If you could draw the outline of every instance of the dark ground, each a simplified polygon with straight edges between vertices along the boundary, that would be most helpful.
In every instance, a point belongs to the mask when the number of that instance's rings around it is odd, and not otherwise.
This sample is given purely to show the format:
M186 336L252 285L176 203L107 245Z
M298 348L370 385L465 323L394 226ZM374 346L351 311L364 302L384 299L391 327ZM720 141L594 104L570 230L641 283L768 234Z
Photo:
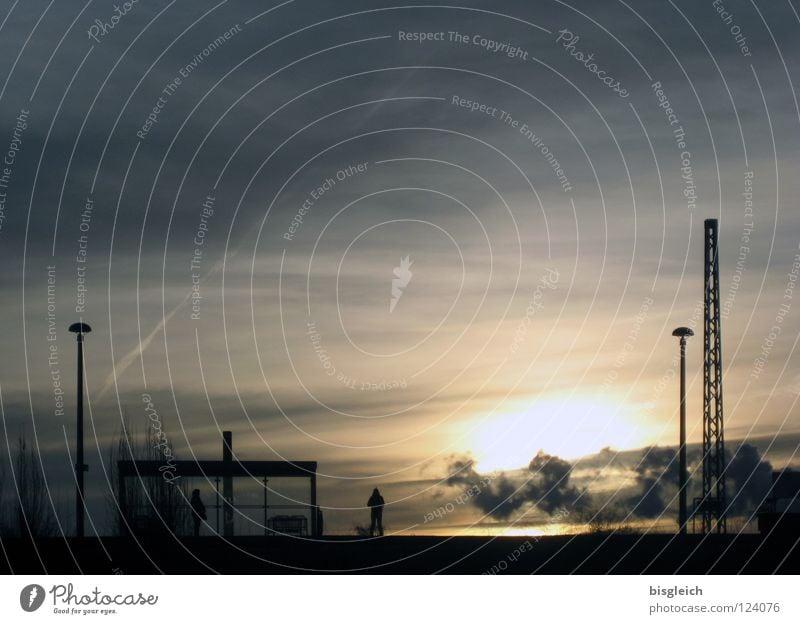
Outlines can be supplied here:
M389 537L369 539L327 537L316 541L286 537L234 538L228 542L216 537L186 538L139 538L139 545L132 538L53 538L37 541L3 540L0 555L0 572L5 573L93 573L97 574L204 573L294 573L298 572L431 573L568 574L708 573L723 574L800 573L800 550L797 536L777 536L766 540L759 535L687 536L663 535L589 534L574 536L524 537Z

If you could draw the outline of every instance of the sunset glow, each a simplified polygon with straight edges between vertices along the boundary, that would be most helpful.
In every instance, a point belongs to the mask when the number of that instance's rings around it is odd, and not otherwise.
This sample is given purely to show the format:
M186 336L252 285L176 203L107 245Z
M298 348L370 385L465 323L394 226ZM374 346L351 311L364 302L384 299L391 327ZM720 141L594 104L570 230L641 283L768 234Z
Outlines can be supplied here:
M608 446L618 449L630 448L641 444L643 434L625 408L608 402L599 402L586 398L567 396L559 396L541 400L535 400L528 404L520 401L516 407L502 414L478 419L470 437L470 446L480 471L487 472L525 467L538 450L569 459L575 459L598 451Z

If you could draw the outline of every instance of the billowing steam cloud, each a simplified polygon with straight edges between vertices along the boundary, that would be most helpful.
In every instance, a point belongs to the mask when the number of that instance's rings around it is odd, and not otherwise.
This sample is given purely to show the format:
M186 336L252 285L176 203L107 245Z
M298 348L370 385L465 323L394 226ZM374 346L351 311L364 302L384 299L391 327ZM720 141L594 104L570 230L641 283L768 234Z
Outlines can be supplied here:
M506 519L525 506L533 505L545 513L552 515L561 507L582 508L585 502L580 491L570 484L572 464L561 458L539 451L529 464L528 471L501 472L489 475L482 475L475 470L473 460L464 457L455 459L449 466L448 485L468 486L473 494L469 497L473 504L484 513L496 519Z
M677 449L669 447L652 447L643 450L640 462L633 469L637 489L624 499L622 507L633 516L641 518L657 518L677 505L678 473L679 469ZM770 489L772 468L769 462L762 460L757 448L750 444L744 443L737 448L732 456L726 450L726 490L729 516L752 515ZM698 448L687 452L690 476L688 501L701 494L702 464L702 453Z
M475 469L473 459L459 456L449 463L447 485L469 489L471 503L486 515L499 520L507 519L525 507L532 506L551 516L562 507L579 512L602 508L606 514L619 518L640 519L669 518L677 508L679 467L676 447L647 447L637 456L628 452L617 454L607 448L592 459L601 459L605 467L613 467L615 474L629 474L634 484L612 494L592 493L573 483L573 464L565 459L539 451L526 469L482 475ZM752 515L768 493L771 483L772 465L763 459L755 446L745 443L728 453L727 480L728 516ZM700 483L702 478L701 453L697 447L687 451L690 477L688 498L690 502L701 493ZM602 471L597 469L590 484L599 490L608 491L608 483L602 480Z
M749 444L742 444L736 451L726 470L726 488L728 493L729 515L752 515L761 504L771 488L773 467L769 462L762 459L756 447Z
M529 483L529 496L542 511L552 515L559 507L567 506L581 508L585 502L578 490L570 484L571 463L558 457L539 451L529 464L529 471L534 475Z
M667 447L650 447L643 450L639 463L633 467L634 476L636 484L636 490L625 498L622 506L624 510L634 516L642 518L655 518L664 514L672 501L676 500L679 477L679 465L676 449ZM699 458L699 453L693 453L690 460L687 452L687 459L694 464Z

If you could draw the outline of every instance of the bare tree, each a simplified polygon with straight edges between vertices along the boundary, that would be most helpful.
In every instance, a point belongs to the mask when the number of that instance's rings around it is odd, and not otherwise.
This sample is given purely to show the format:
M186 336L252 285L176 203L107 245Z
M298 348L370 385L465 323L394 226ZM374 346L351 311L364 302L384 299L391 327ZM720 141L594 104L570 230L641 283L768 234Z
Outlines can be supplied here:
M9 504L4 504L3 508L9 510L9 516L5 519L3 532L18 537L42 537L55 535L57 531L57 524L48 496L48 485L42 467L40 454L27 441L25 435L21 433L12 452L9 464L14 487L10 488ZM0 495L3 489L2 485L3 477L0 477Z
M168 457L164 452L164 441L166 437L162 429L149 426L143 434L137 434L126 419L108 454L109 462L110 495L106 498L113 532L117 534L126 534L132 531L138 534L166 534L184 535L189 533L190 511L185 480L168 469L175 459L170 452ZM118 461L151 462L161 462L164 469L158 477L133 477L126 480L124 495L119 490Z
M3 536L7 534L7 524L5 516L5 510L8 508L4 496L4 491L6 472L6 465L9 461L8 457L0 454L0 536Z
M620 533L630 533L635 531L626 520L627 514L619 505L607 504L598 509L590 505L578 513L577 518L578 522L584 524L587 532L597 534Z

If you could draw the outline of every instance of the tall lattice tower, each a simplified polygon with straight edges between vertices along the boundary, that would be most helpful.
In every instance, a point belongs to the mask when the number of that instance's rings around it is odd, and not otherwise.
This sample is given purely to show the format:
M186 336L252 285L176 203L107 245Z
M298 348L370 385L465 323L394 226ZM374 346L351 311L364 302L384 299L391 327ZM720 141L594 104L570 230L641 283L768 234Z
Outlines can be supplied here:
M723 534L726 530L725 511L725 453L724 449L722 367L719 276L718 235L718 219L708 219L704 221L705 231L704 256L704 340L703 453L703 472L702 495L698 511L702 512L702 533L718 532Z

